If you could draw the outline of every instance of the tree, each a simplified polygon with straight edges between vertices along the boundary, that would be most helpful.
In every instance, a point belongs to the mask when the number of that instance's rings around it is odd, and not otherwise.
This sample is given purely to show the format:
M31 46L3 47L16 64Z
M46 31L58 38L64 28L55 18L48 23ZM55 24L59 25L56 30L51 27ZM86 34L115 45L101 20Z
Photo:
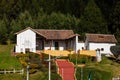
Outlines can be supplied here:
M120 46L111 46L110 49L114 56L117 58L120 56Z
M94 1L95 0L89 0L87 5L80 19L80 28L82 33L86 33L84 32L91 33L107 33L108 32L107 29L107 25L99 8Z
M73 29L75 31L77 28L78 22L79 24L79 19L78 19L74 16L72 16L68 14L67 15L60 13L52 12L54 13L48 14L43 13L45 14L43 14L39 13L37 18L37 22L36 20L37 24L35 24L39 26L39 28L44 28L47 29L45 28L50 29Z
M120 31L120 2L119 0L116 4L115 8L114 8L112 13L111 14L111 20L110 18L111 22L110 20L111 24L112 28L111 29L111 33L112 31L113 35L114 33L117 38L119 43L120 41L120 39L118 39L120 34L119 35Z
M21 13L18 17L17 19L12 19L11 23L10 24L12 31L10 32L14 33L20 30L25 28L26 27L34 27L34 22L32 18L32 17L28 11L24 11L26 12Z
M4 20L0 20L0 42L1 44L5 44L7 40L7 36L8 38L7 33L7 26L5 21Z

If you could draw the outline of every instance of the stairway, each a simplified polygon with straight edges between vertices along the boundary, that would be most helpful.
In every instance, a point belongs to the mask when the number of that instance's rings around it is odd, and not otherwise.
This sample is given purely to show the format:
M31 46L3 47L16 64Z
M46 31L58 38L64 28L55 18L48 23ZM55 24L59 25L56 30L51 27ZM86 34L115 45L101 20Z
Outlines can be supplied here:
M58 72L61 76L63 80L75 80L74 73L75 75L75 69L73 64L67 60L56 60L56 64L58 65Z

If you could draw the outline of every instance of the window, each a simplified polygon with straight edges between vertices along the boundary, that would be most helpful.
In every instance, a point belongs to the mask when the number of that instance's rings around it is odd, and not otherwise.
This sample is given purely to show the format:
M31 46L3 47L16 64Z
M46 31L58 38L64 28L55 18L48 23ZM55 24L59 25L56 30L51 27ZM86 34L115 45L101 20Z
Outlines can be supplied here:
M101 51L104 51L104 48L101 48Z

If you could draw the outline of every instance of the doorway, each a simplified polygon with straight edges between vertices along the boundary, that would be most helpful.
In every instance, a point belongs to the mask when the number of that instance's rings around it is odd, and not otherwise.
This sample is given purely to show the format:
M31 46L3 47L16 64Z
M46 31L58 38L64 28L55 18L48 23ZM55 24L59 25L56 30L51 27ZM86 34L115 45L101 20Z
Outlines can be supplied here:
M54 42L55 50L59 50L59 43L56 41Z

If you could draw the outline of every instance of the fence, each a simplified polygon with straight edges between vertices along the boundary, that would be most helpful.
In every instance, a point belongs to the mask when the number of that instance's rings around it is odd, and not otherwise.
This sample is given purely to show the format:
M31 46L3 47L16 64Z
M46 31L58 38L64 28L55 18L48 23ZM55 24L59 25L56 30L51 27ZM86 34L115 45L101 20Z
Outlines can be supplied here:
M23 74L24 73L24 69L18 70L14 69L10 70L3 69L5 70L0 70L0 74L4 74L15 73Z
M112 78L112 80L120 80L119 76L118 78Z

